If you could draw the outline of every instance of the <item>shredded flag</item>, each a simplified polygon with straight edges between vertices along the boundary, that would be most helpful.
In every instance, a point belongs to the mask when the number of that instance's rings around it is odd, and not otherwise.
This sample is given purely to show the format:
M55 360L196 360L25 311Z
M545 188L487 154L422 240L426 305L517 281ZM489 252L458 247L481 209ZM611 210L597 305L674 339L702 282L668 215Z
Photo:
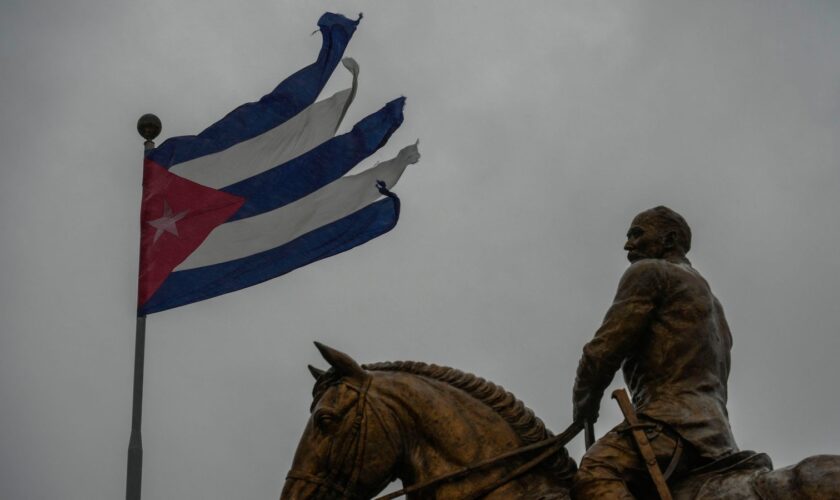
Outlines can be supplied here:
M396 157L355 175L345 175L357 164L384 146L403 119L404 98L397 98L356 124L348 133L334 136L356 93L359 68L354 60L341 57L359 22L328 12L317 22L323 39L317 62L298 71L257 102L242 105L198 135L171 138L147 153L144 162L138 314L144 315L199 301L254 285L313 262L353 248L394 228L399 216L399 199L390 191L409 164L419 161L418 144L403 148ZM340 60L352 75L352 87L319 102L315 102Z

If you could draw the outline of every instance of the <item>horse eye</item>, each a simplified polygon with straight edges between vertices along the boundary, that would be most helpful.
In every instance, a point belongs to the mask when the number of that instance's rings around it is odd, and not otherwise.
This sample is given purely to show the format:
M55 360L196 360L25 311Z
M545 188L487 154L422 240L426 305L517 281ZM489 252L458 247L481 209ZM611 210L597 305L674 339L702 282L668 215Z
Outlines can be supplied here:
M329 412L320 411L316 414L315 419L317 426L323 430L327 430L331 425L335 423L336 419L335 415Z

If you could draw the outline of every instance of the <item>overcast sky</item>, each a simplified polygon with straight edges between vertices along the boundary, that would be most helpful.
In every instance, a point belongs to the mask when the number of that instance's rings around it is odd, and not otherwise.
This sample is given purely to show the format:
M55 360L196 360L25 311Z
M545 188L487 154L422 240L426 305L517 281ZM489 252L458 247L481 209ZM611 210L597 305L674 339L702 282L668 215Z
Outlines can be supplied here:
M312 381L305 364L325 365L310 342L318 339L365 362L410 359L450 365L485 377L510 389L557 432L571 421L571 390L580 349L599 326L627 262L621 248L629 221L639 211L663 203L683 214L695 232L691 259L725 306L734 337L729 410L738 445L770 453L778 467L817 453L840 453L840 264L837 259L840 240L840 2L714 1L371 2L16 0L2 0L0 46L0 499L119 499L123 497L130 424L142 145L134 127L140 114L154 111L163 121L163 138L198 132L238 105L256 99L317 56L316 20L325 11L365 15L347 52L361 64L360 91L342 129L396 97L407 95L405 123L386 146L359 167L366 169L419 138L422 162L409 168L396 190L404 204L396 230L361 247L252 288L148 317L143 423L143 499L276 499L308 415ZM621 419L612 402L606 400L597 431L604 432ZM339 68L323 95L349 86L348 73ZM577 440L569 449L579 459L583 445Z

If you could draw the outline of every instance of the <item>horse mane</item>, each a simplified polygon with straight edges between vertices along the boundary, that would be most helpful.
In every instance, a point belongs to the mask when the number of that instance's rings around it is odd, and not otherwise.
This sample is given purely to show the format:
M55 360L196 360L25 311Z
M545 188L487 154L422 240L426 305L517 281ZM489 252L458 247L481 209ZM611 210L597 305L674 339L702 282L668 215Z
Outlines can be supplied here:
M545 439L553 435L546 428L543 422L536 415L511 393L507 391L502 387L470 373L466 373L454 368L413 361L397 361L393 362L381 362L362 365L364 369L371 371L385 371L409 373L442 382L461 390L488 406L501 416L512 428L525 444L531 444Z

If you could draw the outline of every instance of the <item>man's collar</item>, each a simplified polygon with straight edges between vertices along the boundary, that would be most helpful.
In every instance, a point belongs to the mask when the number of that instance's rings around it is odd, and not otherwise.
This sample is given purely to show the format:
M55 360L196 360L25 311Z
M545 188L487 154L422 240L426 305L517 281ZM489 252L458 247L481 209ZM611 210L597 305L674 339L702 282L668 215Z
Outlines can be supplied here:
M676 264L682 264L686 265L691 266L691 262L683 255L670 255L662 258L668 262Z

